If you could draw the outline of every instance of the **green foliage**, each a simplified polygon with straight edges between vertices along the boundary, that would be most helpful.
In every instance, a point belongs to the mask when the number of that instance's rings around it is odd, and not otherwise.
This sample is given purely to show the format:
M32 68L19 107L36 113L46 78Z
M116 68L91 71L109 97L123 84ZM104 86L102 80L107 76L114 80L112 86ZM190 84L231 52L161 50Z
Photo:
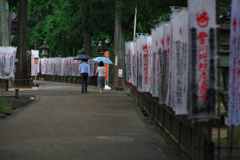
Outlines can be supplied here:
M123 0L123 28L126 40L132 40L134 17L135 10L136 6L138 10L137 21L137 32L140 33L150 33L151 29L152 28L157 24L162 21L166 21L169 17L170 9L168 1L150 0L135 0L131 1L127 0Z
M0 113L10 113L12 110L7 101L4 97L0 97Z
M44 43L42 42L46 41L52 54L52 56L56 56L56 52L62 54L68 52L73 52L68 49L72 46L68 45L69 41L69 36L68 32L70 32L71 28L71 12L69 12L71 8L70 7L68 1L60 0L53 0L55 1L47 0L41 0L37 1L33 0L30 0L29 8L30 30L31 28L30 37L30 45L32 48L35 47L39 47Z
M88 0L90 1L76 0L71 0L67 1L63 0L41 0L37 1L33 0L30 0L29 5L29 20L30 18L29 26L31 31L30 34L30 40L29 44L31 48L39 48L45 40L49 46L50 51L52 56L60 55L65 56L71 56L75 52L81 49L82 47L83 32L87 30L96 40L96 35L103 34L108 37L112 36L113 28L113 18L112 14L113 10L110 5L105 5L105 4L113 1Z
M55 56L59 55L66 56L71 56L76 54L76 52L83 48L83 33L87 32L90 34L92 42L92 47L96 48L97 42L109 39L113 42L114 31L115 5L116 0L48 0L29 0L29 44L30 48L38 48L46 41L49 46L51 56ZM122 4L122 25L125 38L130 40L132 37L135 6L138 8L138 15L137 32L150 32L150 29L156 25L160 21L167 19L170 11L169 5L176 4L185 5L184 0L170 2L166 0L161 1L157 0L121 0Z

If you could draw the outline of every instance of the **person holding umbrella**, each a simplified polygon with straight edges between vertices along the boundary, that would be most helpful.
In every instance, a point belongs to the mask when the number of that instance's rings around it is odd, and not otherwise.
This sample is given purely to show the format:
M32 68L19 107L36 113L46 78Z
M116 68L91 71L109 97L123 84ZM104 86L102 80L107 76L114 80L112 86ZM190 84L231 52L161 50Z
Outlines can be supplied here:
M102 94L105 84L105 69L103 61L100 61L98 65L97 72L97 78L98 76L97 82L100 94Z
M88 59L82 59L82 62L79 66L80 73L82 78L81 85L82 89L82 93L87 93L88 83L88 77L90 73L90 65L86 62L88 62Z
M105 78L106 74L107 74L105 69L104 64L113 64L111 60L107 57L97 57L93 59L96 63L97 61L99 65L97 69L98 79L98 86L100 90L100 94L101 94L105 86ZM106 89L108 89L111 87L106 86Z

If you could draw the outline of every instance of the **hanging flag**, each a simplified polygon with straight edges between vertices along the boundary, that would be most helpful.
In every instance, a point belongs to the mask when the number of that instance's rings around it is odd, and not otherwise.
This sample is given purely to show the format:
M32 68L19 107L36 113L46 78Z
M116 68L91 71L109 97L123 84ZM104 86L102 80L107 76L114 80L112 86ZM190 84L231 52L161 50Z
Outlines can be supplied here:
M15 75L15 68L16 52L16 48L10 47L0 47L0 79L14 79Z
M129 65L130 69L129 67L130 73L130 83L133 84L134 84L134 64L135 66L134 61L134 51L135 43L133 42L132 41L129 45L129 50L130 54L129 61Z
M149 92L150 90L150 74L149 76L150 72L149 68L150 66L149 62L151 51L151 46L152 38L149 36L144 36L142 39L142 59L143 65L142 69L143 77L142 81L143 91L145 92Z
M156 85L155 84L155 72L156 74L155 66L155 62L154 58L156 54L156 48L157 46L156 41L157 43L156 34L156 28L154 29L152 29L151 34L152 41L151 46L151 53L149 57L149 62L150 66L149 68L150 72L149 70L150 76L150 93L153 97L157 97L156 92L155 94L155 89L154 89Z
M161 103L161 96L160 92L161 94L162 78L162 72L164 68L163 64L161 60L161 55L163 52L163 46L162 39L164 34L163 25L160 25L157 29L156 37L157 41L158 42L154 42L157 44L156 49L156 53L154 57L155 71L156 75L155 73L155 92L158 98L159 98L159 102Z
M136 46L137 62L137 85L138 91L142 92L143 90L143 63L142 52L143 40L144 36L142 34L141 37L140 35L136 41Z
M137 64L138 61L137 56L137 52L136 41L133 42L133 49L134 47L133 52L132 65L133 63L132 67L133 75L133 84L136 88L137 86L137 82L138 78L137 75L138 77L137 69L138 65L137 67L138 63Z
M171 29L171 25L170 23L166 23L162 25L161 25L159 29L159 41L160 45L158 51L158 53L160 61L159 76L160 76L159 81L160 84L159 99L160 104L165 104L169 106L170 106L170 93L169 95L170 83L171 79L170 72L170 67L169 63L171 55L171 45L172 36Z
M160 41L162 32L161 27L162 26L158 26L156 29L152 30L151 37L152 35L151 59L151 71L152 71L151 76L152 80L151 78L152 83L151 88L151 92L153 97L159 97L160 85Z
M171 88L170 93L172 96L170 104L172 105L173 109L177 115L181 115L189 113L188 112L188 89L189 85L188 81L189 73L187 72L189 69L189 29L188 16L188 12L185 8L181 10L177 10L174 14L173 12L171 21L172 27L172 54L170 62L171 72Z
M39 51L37 50L31 50L31 75L33 76L37 76L39 74L40 70L40 60L38 59L40 59L39 55Z
M208 113L213 111L215 107L215 91L216 85L215 81L216 75L216 37L216 0L188 0L189 8L189 16L191 31L191 44L190 49L191 47L192 63L192 71L191 75L192 79L192 87L190 91L192 92L192 100L191 104L192 108L192 112L195 114L204 113Z
M240 1L238 0L232 0L231 23L231 28L230 49L230 59L229 80L229 98L228 119L228 125L233 126L231 125L236 126L240 124L240 9L239 11L240 5Z
M57 57L58 58L41 58L40 61L41 74L43 75L62 76L70 76L79 77L80 75L79 69L80 61L75 59L74 57L61 58ZM97 64L93 61L89 60L90 68L90 73L89 77L91 77L95 75L95 64Z
M133 49L133 42L126 42L125 45L125 59L126 69L127 67L126 72L126 78L127 82L132 84L133 78L132 73L132 69L131 69L133 64L132 64L131 60L132 62L133 51L134 47Z
M41 58L40 61L40 71L42 75L46 75L46 58Z

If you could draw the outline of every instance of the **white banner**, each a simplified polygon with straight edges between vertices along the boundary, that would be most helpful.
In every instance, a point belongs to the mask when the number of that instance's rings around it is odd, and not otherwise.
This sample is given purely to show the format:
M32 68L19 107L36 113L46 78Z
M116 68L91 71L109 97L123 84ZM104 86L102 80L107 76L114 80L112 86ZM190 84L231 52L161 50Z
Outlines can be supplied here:
M164 23L160 28L159 36L160 42L160 48L158 53L160 56L160 87L159 100L160 104L165 104L169 106L170 106L171 97L169 92L170 90L171 75L170 72L170 59L172 50L171 49L171 41L172 37L171 28L171 24L169 23Z
M126 74L125 72L126 76L125 77L127 82L130 83L131 83L132 79L131 81L131 49L130 47L132 42L126 42L125 45L125 64L126 66L124 67L128 68L126 70Z
M232 14L231 23L232 21L231 29L230 50L230 61L229 80L229 97L228 118L228 125L233 125L235 126L240 125L240 1L238 0L232 0L232 9L231 16Z
M136 45L137 47L136 42L137 41L133 42L133 47L134 47L133 51L134 49L133 53L132 64L133 64L132 68L133 72L133 85L136 86L137 86L138 78L138 68L137 70L138 64L137 52L137 48Z
M170 103L173 107L174 111L178 114L187 114L188 112L188 88L189 84L188 81L189 73L187 72L190 68L189 67L189 29L188 12L185 8L172 14L172 18L171 22L172 26L172 55L170 60L171 72L171 84L170 93L172 98Z
M130 83L133 84L134 84L134 57L135 51L134 53L135 49L134 51L135 43L133 42L131 42L129 48L130 46Z
M12 47L0 47L0 79L14 79L15 77L15 68L16 52L16 48Z
M90 66L90 73L89 77L91 77L95 76L97 71L96 72L97 66L97 65L95 61L93 60L89 60L88 62Z
M127 78L126 76L128 82L132 84L134 84L134 72L133 74L134 70L133 72L134 66L134 60L133 62L134 54L134 42L128 42L125 44L126 50L125 49L126 56L125 54L126 70L126 74Z
M136 41L136 46L137 62L137 83L138 91L142 92L143 90L143 85L142 87L143 81L143 65L142 50L142 42L144 38L144 36L140 36Z
M193 93L192 94L193 99L192 104L192 109L193 113L208 113L214 110L215 100L215 90L216 86L215 82L216 68L216 34L215 36L216 30L216 0L188 0L189 8L189 15L191 31L191 49L193 69L192 70L192 80L194 88L192 88Z
M37 76L40 72L40 62L39 51L37 50L31 50L31 75L33 76Z
M78 60L74 60L74 58L72 57L69 57L65 58L44 58L40 59L41 73L43 75L68 76L80 76L79 65L80 65L80 61ZM96 67L95 66L96 62L89 60L90 70L90 77L95 75L95 71Z
M162 78L161 80L162 71L160 58L163 53L163 41L162 41L164 33L163 26L162 24L152 30L151 36L152 38L151 48L151 52L150 56L151 58L150 62L151 66L151 86L150 85L152 96L155 97L160 97L161 86ZM163 63L162 64L163 66Z
M142 81L143 91L146 92L150 92L150 68L149 70L150 66L149 61L151 52L151 48L149 47L151 47L152 39L150 36L145 36L144 38L143 36L142 43L142 59L143 65L142 69L143 77Z
M150 62L149 62L151 66L150 67L151 73L150 71L151 76L150 74L151 79L149 80L151 80L150 93L151 93L153 97L158 97L158 95L156 93L156 74L155 63L155 59L157 52L158 40L156 34L157 34L156 27L154 30L153 28L151 32L152 42L151 47Z

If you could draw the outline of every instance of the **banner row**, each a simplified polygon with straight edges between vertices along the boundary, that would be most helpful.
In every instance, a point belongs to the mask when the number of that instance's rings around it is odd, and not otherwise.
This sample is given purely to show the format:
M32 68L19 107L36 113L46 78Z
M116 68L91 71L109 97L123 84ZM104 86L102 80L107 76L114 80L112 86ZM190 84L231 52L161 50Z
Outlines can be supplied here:
M177 115L200 115L204 117L210 114L215 114L216 106L217 61L216 26L216 0L189 0L187 9L176 10L172 13L170 22L162 23L152 30L151 35L140 36L134 41L126 43L126 55L125 59L126 63L126 78L128 82L137 87L140 92L147 92L151 93L153 97L159 98L159 103L171 107ZM240 0L232 0L231 23L230 52L229 87L228 119L226 121L229 126L240 124L240 35Z
M32 76L43 75L62 76L74 76L79 77L80 75L79 67L80 65L80 60L75 60L74 57L60 58L43 58L39 59L37 52L38 51L32 51L32 66L31 68L32 72ZM96 62L92 60L89 60L90 70L90 77L95 75L96 69Z
M152 30L150 35L141 35L134 41L126 43L126 55L125 59L126 63L127 81L137 87L140 92L149 92L155 97L159 97L159 103L169 106L174 110L177 115L196 114L208 114L214 112L216 95L215 93L216 87L215 81L216 73L216 20L215 10L216 12L215 0L189 0L189 8L175 9L172 14L169 22L162 23Z

